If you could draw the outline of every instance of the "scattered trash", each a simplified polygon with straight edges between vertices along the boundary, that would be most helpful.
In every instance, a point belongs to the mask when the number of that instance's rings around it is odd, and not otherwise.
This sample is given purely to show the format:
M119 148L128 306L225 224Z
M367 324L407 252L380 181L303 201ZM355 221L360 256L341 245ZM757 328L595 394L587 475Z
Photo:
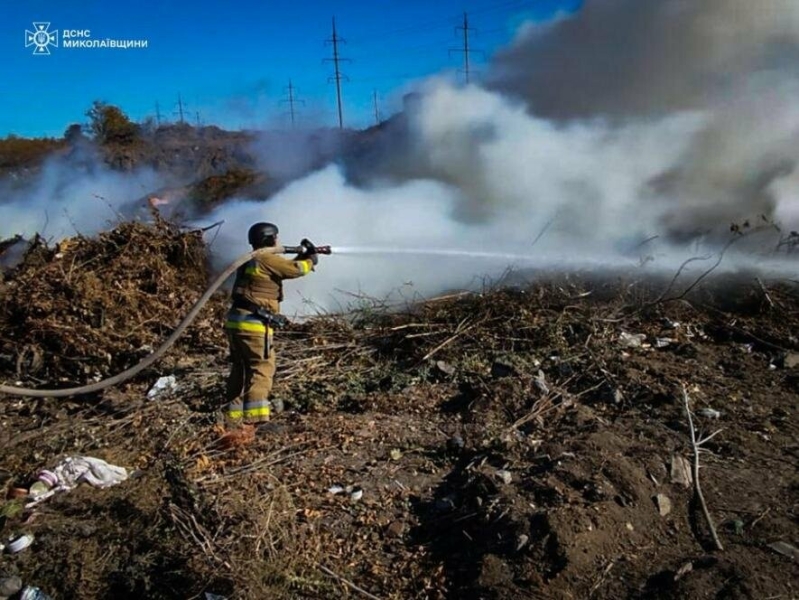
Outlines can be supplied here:
M8 576L6 577L0 578L0 598L6 598L15 594L21 590L23 586L21 578L17 576Z
M7 499L15 499L26 498L29 493L28 489L15 487L10 489L7 495Z
M613 400L615 404L619 404L623 402L624 396L622 392L619 388L615 388L613 392Z
M517 552L521 550L528 544L529 540L529 536L524 534L520 534L517 538L516 542L515 551Z
M512 475L510 471L503 469L496 471L496 474L504 484L509 485L512 481Z
M335 485L328 488L327 492L334 495L343 494L345 493L349 495L351 501L356 502L362 498L363 494L363 489L358 486L347 486Z
M654 344L655 348L663 348L667 347L677 341L671 338L665 337L663 338L656 338L655 342Z
M444 361L440 360L435 363L436 368L445 375L450 376L454 375L456 371L455 367Z
M692 485L693 481L690 463L684 458L676 455L672 457L670 471L671 481L685 487L689 487Z
M785 357L783 363L785 368L790 369L799 366L799 353L788 353Z
M634 531L634 527L632 523L628 522L627 521L626 526L627 530L632 531Z
M55 487L58 483L58 476L54 472L47 470L43 470L38 473L37 479L41 482L45 483L50 488Z
M81 482L85 482L95 487L103 489L117 484L127 479L129 475L126 468L110 464L99 458L78 456L63 459L52 471L44 470L40 472L38 481L31 486L30 491L26 490L25 496L30 498L31 502L25 504L25 508L30 508L36 505L58 493L68 491L74 488Z
M721 416L721 412L717 410L710 408L702 408L697 411L697 414L703 417L711 419L719 419Z
M657 494L654 499L661 517L664 517L671 513L672 507L672 502L666 495L662 494Z
M677 581L685 575L693 570L693 564L690 560L681 566L676 572L674 576L674 581Z
M619 337L619 339L623 346L628 348L641 347L646 338L646 334L632 334L622 331Z
M41 481L38 481L33 484L29 490L28 495L31 499L36 499L48 493L53 486L48 484Z
M395 448L390 451L390 458L395 461L397 461L401 459L403 455L400 449Z
M215 594L209 592L205 592L205 600L227 600L227 598L223 596Z
M19 600L52 600L51 596L44 593L40 588L31 586L26 586L22 591L19 597Z
M668 318L663 317L662 321L663 327L666 329L675 329L679 328L681 324L677 321L673 321Z
M13 554L18 553L27 548L33 543L34 539L32 535L28 534L24 534L15 538L11 538L6 546L7 551Z
M799 560L799 549L787 543L783 542L774 542L776 543L769 544L768 547L782 555L786 556L795 560Z
M174 375L164 376L159 378L147 394L147 399L154 399L174 392L177 388L177 381Z
M53 470L58 479L58 488L69 489L76 487L80 482L85 482L95 487L106 488L117 484L129 478L127 470L123 467L112 465L101 459L83 456L69 457L61 461Z
M747 344L741 344L740 349L745 353L750 354L752 353L754 348L754 344L753 343L749 343Z
M545 395L550 394L550 390L545 380L545 376L542 370L539 370L535 379L534 383L539 390Z

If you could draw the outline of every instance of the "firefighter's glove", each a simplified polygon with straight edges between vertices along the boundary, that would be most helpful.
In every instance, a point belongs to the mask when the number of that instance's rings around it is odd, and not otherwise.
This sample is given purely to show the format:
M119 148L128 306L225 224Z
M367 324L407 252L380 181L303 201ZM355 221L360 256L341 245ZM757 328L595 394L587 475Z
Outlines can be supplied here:
M303 249L304 254L309 255L317 253L316 247L309 239L305 238L300 242L300 245Z
M306 238L301 241L300 245L303 249L303 257L312 261L312 263L315 267L318 263L318 254L315 245L308 239Z

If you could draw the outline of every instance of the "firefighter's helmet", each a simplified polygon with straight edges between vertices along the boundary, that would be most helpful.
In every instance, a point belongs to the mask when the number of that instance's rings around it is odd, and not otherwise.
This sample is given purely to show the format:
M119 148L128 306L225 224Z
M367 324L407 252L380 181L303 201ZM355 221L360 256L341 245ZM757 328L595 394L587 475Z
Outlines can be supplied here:
M277 226L271 223L260 222L251 226L248 232L248 240L251 246L255 249L265 247L274 246L276 242L276 237L279 231Z

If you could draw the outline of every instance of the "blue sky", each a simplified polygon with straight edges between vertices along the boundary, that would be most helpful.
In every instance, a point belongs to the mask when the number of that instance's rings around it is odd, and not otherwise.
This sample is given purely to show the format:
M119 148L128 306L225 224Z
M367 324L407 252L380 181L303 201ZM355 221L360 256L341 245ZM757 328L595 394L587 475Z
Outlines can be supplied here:
M398 109L402 92L416 78L462 67L462 54L447 51L462 44L462 32L454 31L467 11L469 18L471 47L485 53L471 55L477 77L491 54L510 41L518 25L525 20L547 21L560 11L577 11L583 0L374 0L367 2L312 0L239 0L197 0L191 4L165 0L143 0L113 4L98 0L38 0L26 2L2 2L0 14L0 135L61 136L69 123L86 122L85 113L95 99L118 105L135 121L155 115L157 102L163 120L177 120L179 94L185 104L185 118L193 123L216 124L232 129L288 125L286 88L290 79L296 88L298 124L337 126L335 85L328 82L334 67L322 59L330 57L331 18L335 16L339 35L347 41L340 46L343 73L349 78L342 87L345 126L361 128L374 124L373 93L377 93L379 110L386 117ZM63 48L63 30L90 30L90 40L147 40L147 48ZM49 31L58 31L58 47L48 46L49 55L33 55L34 45L25 47L26 30L34 31L33 22L50 22Z

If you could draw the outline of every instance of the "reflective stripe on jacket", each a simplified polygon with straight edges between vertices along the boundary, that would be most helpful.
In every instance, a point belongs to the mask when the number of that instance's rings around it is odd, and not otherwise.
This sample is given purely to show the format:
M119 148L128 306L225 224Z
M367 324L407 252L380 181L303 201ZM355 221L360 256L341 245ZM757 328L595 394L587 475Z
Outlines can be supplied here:
M273 335L273 329L267 326L261 318L249 312L238 309L231 309L227 314L225 325L225 329L245 332L257 334L264 334Z

